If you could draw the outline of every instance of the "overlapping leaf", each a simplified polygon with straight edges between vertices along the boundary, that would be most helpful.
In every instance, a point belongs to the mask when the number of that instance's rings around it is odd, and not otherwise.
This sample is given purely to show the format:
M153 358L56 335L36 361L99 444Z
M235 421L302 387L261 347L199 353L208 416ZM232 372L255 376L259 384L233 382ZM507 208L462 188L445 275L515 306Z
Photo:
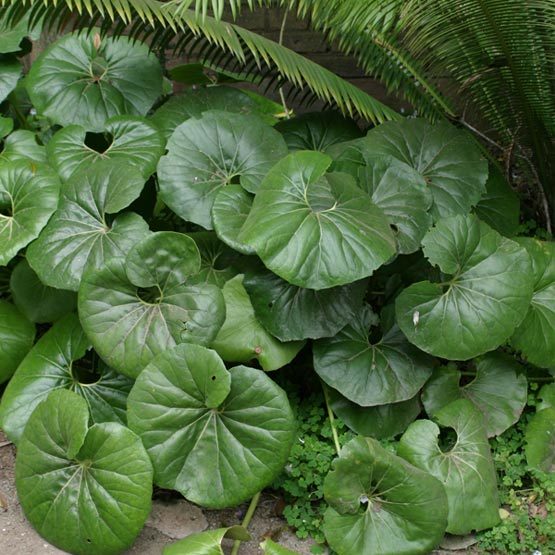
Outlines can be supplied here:
M525 438L526 443L525 448L526 458L529 466L545 472L551 473L555 472L555 408L547 408L537 412L531 419L526 429Z
M41 163L47 162L46 153L46 149L42 145L38 144L36 135L30 131L20 129L12 133L3 140L3 147L0 153L0 162L10 162L30 160Z
M0 55L0 102L3 102L6 98L15 88L22 74L22 65L14 56L4 56Z
M526 314L532 295L533 280L529 258L525 250L516 243L503 237L472 215L442 219L423 239L424 253L430 262L452 278L445 277L443 283L419 282L407 287L396 299L396 312L398 324L411 343L434 355L454 360L465 360L495 349L509 338Z
M115 372L100 362L96 369L90 368L90 362L82 360L91 349L91 345L84 333L76 315L68 315L58 322L45 334L39 340L20 365L5 391L0 408L0 420L2 428L14 443L19 443L28 420L36 406L54 390L65 389L73 391L86 400L92 423L113 422L126 423L126 399L133 383L130 379Z
M256 192L269 169L287 153L287 147L279 133L256 117L220 111L208 111L198 119L191 119L178 126L168 142L168 153L161 158L158 167L160 194L163 201L180 217L209 229L213 228L211 212L216 195L220 189L231 183L238 183L249 192Z
M77 291L85 266L102 267L107 261L117 257L124 257L129 249L148 233L148 224L135 213L124 213L109 221L108 215L118 213L139 196L144 184L142 176L132 167L124 167L108 161L89 169L84 169L64 185L58 209L37 240L29 248L27 254L28 261L43 283L53 287Z
M35 409L28 423L18 449L16 464L16 486L21 505L26 516L33 526L46 540L63 550L79 555L117 555L131 545L143 526L150 511L152 490L152 466L140 439L126 427L115 423L96 424L88 428L89 414L86 401L75 393L67 391L55 391Z
M303 151L291 154L276 164L267 175L255 198L252 209L238 238L254 248L267 267L285 280L297 286L318 290L353 282L368 276L395 254L395 241L385 215L355 183L353 178L347 174L326 172L332 161L326 154Z
M247 541L251 538L246 529L240 526L235 526L231 527L215 529L189 535L183 539L169 545L164 548L163 555L225 555L222 546L223 539L229 539Z
M139 434L153 462L156 483L162 487L176 489L192 502L211 508L234 506L248 498L270 483L281 470L288 456L294 435L294 418L285 392L261 371L241 366L228 370L215 352L197 345L179 345L159 356L140 374L130 394L128 404L128 421L131 428Z

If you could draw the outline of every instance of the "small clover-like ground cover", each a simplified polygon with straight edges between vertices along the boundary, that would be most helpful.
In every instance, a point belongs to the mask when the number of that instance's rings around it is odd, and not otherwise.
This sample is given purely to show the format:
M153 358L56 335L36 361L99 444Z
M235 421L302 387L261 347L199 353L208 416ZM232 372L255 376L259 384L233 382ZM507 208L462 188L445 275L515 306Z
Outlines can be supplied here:
M130 428L140 435L153 463L156 485L177 490L192 502L211 508L220 508L233 506L247 499L266 486L275 478L285 464L294 436L295 421L285 392L260 370L239 366L228 371L216 352L197 345L179 345L155 358L138 377L128 399L128 420Z
M151 507L152 483L152 465L139 437L121 424L113 423L96 424L89 428L89 413L86 401L72 391L54 391L35 410L31 416L19 445L16 462L16 486L23 511L31 523L44 538L61 549L77 555L116 555L131 545L143 526Z

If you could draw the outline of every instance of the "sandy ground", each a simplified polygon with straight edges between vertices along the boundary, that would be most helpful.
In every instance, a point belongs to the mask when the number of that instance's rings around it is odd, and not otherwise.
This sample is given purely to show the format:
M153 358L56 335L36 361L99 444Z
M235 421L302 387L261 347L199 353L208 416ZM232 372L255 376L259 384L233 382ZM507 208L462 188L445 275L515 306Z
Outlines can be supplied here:
M161 555L164 546L187 535L207 529L240 524L246 510L246 505L233 510L215 511L202 510L184 500L167 499L156 499L153 503L153 509L149 520L132 548L125 553L129 555ZM0 432L0 555L49 555L66 553L51 545L39 536L25 519L17 499L14 479L15 447L8 443L4 434ZM240 555L258 555L262 552L257 545L268 536L302 555L309 555L311 543L299 540L288 528L284 520L276 516L276 500L267 495L262 497L249 529L254 541L241 544ZM227 545L223 548L228 554L231 546Z

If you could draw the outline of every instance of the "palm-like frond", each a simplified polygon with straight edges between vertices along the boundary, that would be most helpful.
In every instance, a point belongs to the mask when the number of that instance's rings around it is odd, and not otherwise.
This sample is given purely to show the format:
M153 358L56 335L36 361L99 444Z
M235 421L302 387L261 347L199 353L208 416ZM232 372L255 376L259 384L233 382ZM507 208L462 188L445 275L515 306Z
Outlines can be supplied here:
M361 90L310 60L279 44L237 25L219 20L202 12L198 16L195 11L186 8L190 0L161 3L156 0L0 0L0 6L10 7L10 16L15 19L30 11L32 19L42 19L47 26L56 28L100 25L115 32L126 33L134 37L150 41L153 48L165 49L169 47L180 53L194 46L211 65L219 68L236 70L238 64L243 65L250 73L272 78L272 82L279 86L286 80L299 90L308 90L321 100L337 106L344 112L377 123L399 117L394 111ZM219 10L222 2L214 0L212 4Z

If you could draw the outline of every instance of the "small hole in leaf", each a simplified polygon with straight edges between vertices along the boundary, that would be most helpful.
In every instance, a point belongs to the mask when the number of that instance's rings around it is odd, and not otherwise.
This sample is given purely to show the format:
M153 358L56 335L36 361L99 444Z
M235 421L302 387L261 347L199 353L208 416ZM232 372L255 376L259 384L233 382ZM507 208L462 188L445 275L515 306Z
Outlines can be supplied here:
M394 234L398 234L399 232L398 226L394 224L390 224L390 227Z
M216 380L216 376L214 374L211 378L212 381L215 381Z
M447 427L445 428L441 428L440 433L438 439L438 443L440 450L444 453L451 451L457 442L457 433L453 428Z
M86 541L88 543L92 543L92 541L91 540L87 538Z
M108 133L101 133L87 132L85 138L84 144L90 149L96 152L101 154L106 152L112 144L114 139L112 135Z
M272 301L268 303L268 308L272 308L274 304L274 301Z

